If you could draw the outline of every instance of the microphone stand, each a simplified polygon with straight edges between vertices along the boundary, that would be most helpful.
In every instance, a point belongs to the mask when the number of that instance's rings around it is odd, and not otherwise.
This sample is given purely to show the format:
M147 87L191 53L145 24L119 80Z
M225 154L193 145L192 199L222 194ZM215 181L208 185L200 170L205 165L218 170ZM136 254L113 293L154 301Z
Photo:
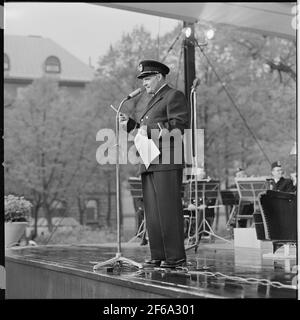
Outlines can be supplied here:
M205 192L205 184L202 189L203 212L201 224L198 227L198 211L200 208L198 205L198 179L197 175L198 169L198 164L197 159L198 153L197 130L197 113L196 108L197 104L196 95L196 89L197 85L196 84L192 86L191 93L191 101L193 113L193 124L194 126L192 142L194 141L193 167L195 171L194 177L195 185L195 244L185 250L190 249L194 247L196 252L200 241L198 236L202 233L218 238L227 242L231 243L232 242L217 235L216 235L206 219L206 215ZM208 182L206 178L203 183ZM206 225L209 228L206 231ZM203 225L203 230L200 229ZM199 233L199 229L201 230ZM193 147L192 150L193 153Z
M197 126L196 111L196 86L193 85L191 91L191 100L190 98L193 118L192 127L191 147L192 155L192 169L197 170L197 137L196 130ZM195 243L186 249L187 250L191 249L195 247L195 252L197 249L199 240L198 239L199 234L198 229L198 190L197 171L196 174L194 174L195 179L195 231L194 235L195 239ZM193 142L194 140L194 144L193 146Z
M123 257L121 251L121 247L120 224L120 187L119 183L120 179L119 162L119 114L122 107L125 101L129 100L128 96L127 98L123 99L120 104L117 110L115 119L116 135L116 191L117 205L116 210L117 208L117 252L115 257L110 259L106 261L97 263L93 268L94 271L101 267L108 265L115 265L122 266L123 264L127 264L132 265L138 268L142 268L142 264L136 262L130 259Z

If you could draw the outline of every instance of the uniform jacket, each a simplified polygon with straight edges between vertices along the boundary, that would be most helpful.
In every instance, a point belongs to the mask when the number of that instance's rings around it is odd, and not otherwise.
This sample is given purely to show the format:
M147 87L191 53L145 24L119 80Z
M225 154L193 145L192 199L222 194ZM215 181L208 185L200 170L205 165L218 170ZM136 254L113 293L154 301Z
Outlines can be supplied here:
M170 170L184 168L184 156L182 135L185 129L189 129L189 108L185 97L182 92L165 85L161 90L151 98L147 105L147 106L137 122L131 118L129 120L127 124L127 133L143 125L147 125L147 132L148 138L151 138L160 150L160 156L153 160L147 170L144 164L141 164L140 169L140 173L152 171ZM170 134L174 135L174 139L170 138ZM182 147L178 147L180 143Z
M274 180L273 179L272 186L272 190L276 191L289 192L294 192L296 191L296 187L293 184L292 180L287 178L281 177L279 181L276 184Z

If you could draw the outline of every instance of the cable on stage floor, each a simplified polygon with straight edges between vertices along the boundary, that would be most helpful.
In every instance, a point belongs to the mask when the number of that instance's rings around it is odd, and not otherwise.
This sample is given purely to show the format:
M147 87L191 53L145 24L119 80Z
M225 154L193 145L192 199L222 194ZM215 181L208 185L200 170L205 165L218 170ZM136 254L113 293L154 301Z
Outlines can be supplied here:
M236 276L232 276L226 275L220 272L199 271L189 271L189 274L194 275L199 275L210 276L219 278L223 278L239 282L244 282L250 284L257 284L268 285L279 288L295 289L296 290L298 289L296 285L288 285L281 283L277 281L271 281L267 279L247 278L240 277Z

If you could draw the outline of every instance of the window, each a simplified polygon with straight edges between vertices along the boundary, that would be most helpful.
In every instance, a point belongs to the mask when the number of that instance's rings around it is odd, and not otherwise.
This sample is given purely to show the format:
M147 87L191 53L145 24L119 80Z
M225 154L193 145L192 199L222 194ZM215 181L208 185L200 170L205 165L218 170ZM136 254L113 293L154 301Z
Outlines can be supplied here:
M48 73L60 73L61 71L61 66L60 61L57 57L53 56L51 56L47 58L45 62L45 71Z
M4 54L4 71L6 71L10 69L10 63L8 55L5 53Z
M59 200L54 200L52 204L51 203L52 216L55 217L60 217L64 216L65 211L65 207L63 202Z
M98 213L98 205L96 200L90 200L86 201L86 219L88 222L97 221Z

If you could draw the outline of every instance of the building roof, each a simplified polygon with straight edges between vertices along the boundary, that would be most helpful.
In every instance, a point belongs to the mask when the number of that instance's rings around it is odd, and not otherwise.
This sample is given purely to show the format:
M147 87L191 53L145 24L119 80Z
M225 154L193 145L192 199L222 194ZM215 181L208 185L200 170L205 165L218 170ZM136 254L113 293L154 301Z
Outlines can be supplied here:
M46 59L50 56L55 56L60 60L61 68L61 72L58 77L61 81L84 82L88 82L92 80L94 76L94 70L56 43L50 39L37 36L4 35L4 53L9 56L10 69L4 76L5 79L36 79L45 75L44 66Z

